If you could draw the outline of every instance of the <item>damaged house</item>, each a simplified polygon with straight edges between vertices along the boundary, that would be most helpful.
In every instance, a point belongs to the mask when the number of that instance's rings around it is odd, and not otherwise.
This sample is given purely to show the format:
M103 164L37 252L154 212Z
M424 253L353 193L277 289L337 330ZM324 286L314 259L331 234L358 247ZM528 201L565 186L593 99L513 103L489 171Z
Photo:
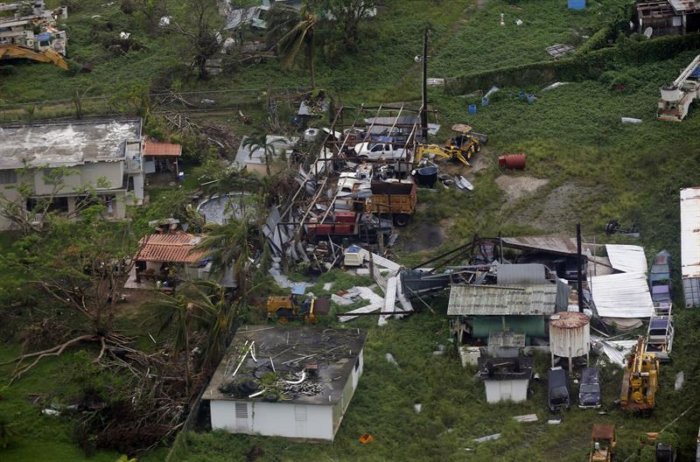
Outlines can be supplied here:
M144 179L141 136L142 124L140 119L110 119L104 120L89 120L0 126L0 192L8 202L24 201L20 189L26 188L31 190L29 200L19 206L31 211L37 199L51 199L53 210L74 214L79 203L92 193L106 205L106 218L125 219L127 204L141 205L144 197ZM5 230L12 228L12 221L0 216L0 229Z
M366 333L358 329L318 329L306 326L297 328L262 326L245 326L239 329L203 395L203 399L210 401L211 429L238 433L314 440L333 441L358 384L363 368L363 355Z

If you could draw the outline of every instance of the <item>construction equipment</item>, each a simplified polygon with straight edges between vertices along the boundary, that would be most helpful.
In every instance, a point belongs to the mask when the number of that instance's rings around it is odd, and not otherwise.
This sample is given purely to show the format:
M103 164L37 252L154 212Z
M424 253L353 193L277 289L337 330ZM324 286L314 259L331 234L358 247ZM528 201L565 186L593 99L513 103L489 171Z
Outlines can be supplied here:
M57 19L67 17L67 7L62 7L52 11L46 10L43 0L34 0L8 4L0 4L0 56L0 60L7 59L28 59L45 63L51 63L65 70L69 67L64 58L66 51L67 36L65 31L59 30L56 26Z
M620 398L620 404L623 409L647 413L651 412L655 405L655 396L658 386L659 361L655 353L647 352L645 338L640 336L635 347L630 355L627 359L622 384Z
M680 74L673 83L660 88L661 97L658 102L657 118L660 120L673 121L681 121L687 116L690 105L697 96L700 89L700 55L698 55Z
M456 124L451 128L458 134L446 142L444 146L432 144L428 145L417 145L414 157L414 165L419 165L425 155L448 159L460 162L466 166L471 167L469 161L474 154L480 151L482 142L480 137L485 137L485 135L477 135L472 132L471 126L464 124Z
M615 426L607 424L594 424L592 428L592 437L591 435L592 445L589 457L589 462L610 462L612 459L616 444Z
M288 296L272 296L267 299L266 305L267 317L271 320L276 320L280 323L285 324L296 319L302 319L305 323L312 324L317 324L319 315L327 315L330 310L330 300L326 298L320 298L310 297L301 302L298 300L297 295L292 294Z

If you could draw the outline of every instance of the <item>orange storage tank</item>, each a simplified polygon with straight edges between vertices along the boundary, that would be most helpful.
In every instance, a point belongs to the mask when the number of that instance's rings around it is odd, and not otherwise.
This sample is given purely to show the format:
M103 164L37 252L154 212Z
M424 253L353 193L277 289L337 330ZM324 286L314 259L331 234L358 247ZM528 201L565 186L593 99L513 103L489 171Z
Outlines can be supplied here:
M525 169L526 163L526 154L522 153L518 153L514 154L501 155L498 159L499 167L503 169L510 169L521 170Z

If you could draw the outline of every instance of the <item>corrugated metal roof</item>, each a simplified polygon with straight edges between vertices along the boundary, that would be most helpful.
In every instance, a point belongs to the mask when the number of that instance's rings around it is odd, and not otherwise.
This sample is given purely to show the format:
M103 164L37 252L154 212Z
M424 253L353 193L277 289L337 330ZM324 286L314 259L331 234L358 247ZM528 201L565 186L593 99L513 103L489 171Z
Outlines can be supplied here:
M538 284L542 284L546 283L545 267L543 264L532 263L528 264L508 264L498 265L497 270L497 284L500 286L514 286Z
M201 237L186 233L174 233L172 234L155 234L144 237L140 242L141 248L134 260L141 261L183 263L191 264L196 263L204 257L205 251L194 251L194 247L201 242Z
M626 245L606 244L606 251L612 267L619 271L633 273L639 272L647 273L647 261L643 247L632 245Z
M553 283L523 287L456 285L451 286L447 315L548 315L554 313L557 288Z
M700 278L700 187L681 189L680 196L681 240L681 256L682 278Z
M640 273L621 273L589 278L589 285L597 312L600 317L627 318L648 318L654 313L653 304L647 283L646 274Z
M688 14L700 11L700 3L695 0L669 0L669 2L673 8L677 13L684 13Z
M147 139L144 143L144 156L181 156L182 152L182 146L178 144L170 143L159 142Z
M555 236L530 236L528 237L507 237L501 238L504 245L525 250L541 250L549 252L567 255L577 255L577 244L575 238ZM590 245L582 243L582 253L590 252L592 254L593 250Z

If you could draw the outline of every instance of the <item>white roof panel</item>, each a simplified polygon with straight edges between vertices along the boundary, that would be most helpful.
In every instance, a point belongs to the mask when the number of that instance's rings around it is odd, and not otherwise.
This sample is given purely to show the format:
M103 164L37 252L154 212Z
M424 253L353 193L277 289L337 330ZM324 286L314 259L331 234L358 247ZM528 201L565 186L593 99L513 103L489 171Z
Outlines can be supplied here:
M634 245L626 245L606 244L606 251L612 267L617 270L624 272L633 273L638 272L647 273L647 261L643 247Z
M682 278L696 278L700 277L700 187L682 189L680 193L681 237L681 256Z
M653 304L649 290L645 273L640 272L636 273L621 273L589 278L589 285L597 312L600 317L627 318L649 318L654 312Z

